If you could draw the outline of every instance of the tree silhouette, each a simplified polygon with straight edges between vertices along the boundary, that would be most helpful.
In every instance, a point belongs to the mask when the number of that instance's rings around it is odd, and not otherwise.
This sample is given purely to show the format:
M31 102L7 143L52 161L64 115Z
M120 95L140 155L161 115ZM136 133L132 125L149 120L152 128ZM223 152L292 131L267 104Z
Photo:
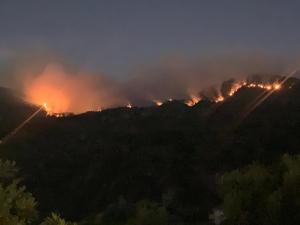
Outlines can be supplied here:
M270 167L266 167L258 164L253 164L241 170L237 170L224 174L220 182L220 189L223 201L223 208L226 219L226 224L262 225L281 224L299 224L300 220L300 155L296 156L283 155L281 162Z

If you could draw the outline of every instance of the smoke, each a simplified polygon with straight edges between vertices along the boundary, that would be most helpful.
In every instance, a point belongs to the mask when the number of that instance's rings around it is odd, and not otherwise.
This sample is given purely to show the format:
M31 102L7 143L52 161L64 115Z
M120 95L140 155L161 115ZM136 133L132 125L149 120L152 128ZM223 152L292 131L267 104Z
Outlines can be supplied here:
M289 65L282 59L274 58L261 54L226 54L215 57L198 58L197 60L177 59L172 58L161 62L157 65L139 69L122 81L114 80L102 74L83 72L74 67L70 66L65 60L59 60L55 57L50 56L44 57L33 57L34 60L19 60L14 72L15 78L13 84L23 91L26 100L32 103L40 105L47 103L48 107L54 112L71 112L78 113L114 107L125 106L129 103L135 106L142 105L153 104L154 100L164 101L168 99L187 99L191 96L210 95L216 96L221 95L225 96L226 90L229 89L234 81L229 79L233 78L236 80L244 79L248 76L258 74L277 75L286 73L289 69ZM222 85L223 80L229 80L228 82Z
M216 57L202 58L195 61L179 59L174 59L163 62L158 66L138 71L136 75L127 80L124 86L126 87L126 93L129 94L130 98L138 104L147 100L156 99L165 100L169 98L178 99L185 99L193 95L213 95L215 96L221 94L222 81L234 78L236 80L246 79L250 75L260 74L261 75L272 75L285 74L289 68L288 64L283 59L274 58L260 54L254 54L246 55L236 54L234 55L224 55Z
M126 104L128 102L122 93L117 83L103 76L84 73L73 74L68 72L59 64L48 64L42 73L34 76L27 76L23 80L23 88L27 101L41 105L46 103L51 111L58 113L61 112L71 112L78 113L86 111L93 111L105 108L108 108Z

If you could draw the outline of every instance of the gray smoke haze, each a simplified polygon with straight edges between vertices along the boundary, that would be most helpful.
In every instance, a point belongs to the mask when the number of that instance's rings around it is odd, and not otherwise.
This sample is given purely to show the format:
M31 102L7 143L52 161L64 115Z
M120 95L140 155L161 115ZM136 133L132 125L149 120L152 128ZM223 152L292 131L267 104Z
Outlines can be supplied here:
M224 54L220 56L210 57L203 57L193 60L179 59L172 58L161 62L157 65L150 65L136 70L129 76L120 81L109 78L109 76L98 73L93 73L82 71L66 62L63 58L58 58L48 53L48 55L32 55L29 57L13 59L2 63L0 71L3 85L5 79L5 85L16 88L24 93L27 100L37 104L49 103L55 111L59 112L66 111L78 113L91 110L95 110L113 107L124 106L130 103L134 105L143 105L152 104L152 101L156 99L164 101L170 98L175 99L187 99L191 95L196 95L202 91L215 89L221 91L220 89L222 82L231 78L238 80L254 74L285 74L289 72L292 66L284 60L260 54Z
M197 94L201 91L208 91L212 88L219 89L223 81L233 78L237 80L246 79L249 75L260 74L264 75L266 74L271 75L286 74L289 70L289 65L282 60L265 56L251 54L253 55L226 55L208 58L203 58L193 61L194 62L183 60L174 60L163 62L158 66L140 71L133 77L127 80L125 84L126 92L132 101L136 101L138 102L142 100L161 99L165 100L169 98L184 99L193 94Z

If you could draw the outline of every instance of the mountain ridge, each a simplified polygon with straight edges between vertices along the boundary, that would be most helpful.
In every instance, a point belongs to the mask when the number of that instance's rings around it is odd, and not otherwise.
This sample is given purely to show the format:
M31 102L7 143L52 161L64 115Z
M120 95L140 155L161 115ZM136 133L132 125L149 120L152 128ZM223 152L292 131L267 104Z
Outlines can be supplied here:
M99 212L122 197L131 202L147 199L158 201L167 193L175 193L173 211L184 220L196 217L205 221L210 211L219 201L215 188L215 175L249 164L256 161L266 164L278 159L285 153L295 154L300 152L300 87L298 79L288 80L280 91L276 91L244 118L241 116L246 106L263 93L264 89L243 87L223 102L214 103L208 100L204 100L191 107L178 100L169 101L161 106L106 109L101 112L91 112L59 118L42 115L34 119L7 144L0 146L2 157L15 160L21 169L25 184L40 201L40 209L43 214L57 209L68 218L76 219L86 217L90 213Z

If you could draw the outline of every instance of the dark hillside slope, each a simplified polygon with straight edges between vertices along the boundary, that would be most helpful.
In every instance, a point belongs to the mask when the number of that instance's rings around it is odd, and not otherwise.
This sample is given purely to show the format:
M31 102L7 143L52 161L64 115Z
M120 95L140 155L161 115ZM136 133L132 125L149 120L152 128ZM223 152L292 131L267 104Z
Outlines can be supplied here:
M27 103L23 101L21 96L17 93L9 89L0 87L0 138L2 137L10 131L25 119L30 116L33 112L37 110L37 107Z
M69 218L82 218L91 213L99 212L122 196L132 203L142 199L149 199L160 202L164 195L172 194L172 199L168 207L173 214L185 221L197 221L206 220L210 210L219 202L215 190L215 176L227 170L242 166L254 160L266 163L279 157L283 153L300 153L300 88L299 81L290 79L282 89L273 93L270 97L243 119L243 113L247 107L264 90L253 88L242 88L233 96L220 103L203 101L191 108L180 101L169 102L160 107L108 109L102 112L90 112L75 116L61 118L45 117L38 117L25 127L12 141L1 147L2 153L5 157L16 160L25 178L25 182L29 189L39 200L42 212L57 210Z

